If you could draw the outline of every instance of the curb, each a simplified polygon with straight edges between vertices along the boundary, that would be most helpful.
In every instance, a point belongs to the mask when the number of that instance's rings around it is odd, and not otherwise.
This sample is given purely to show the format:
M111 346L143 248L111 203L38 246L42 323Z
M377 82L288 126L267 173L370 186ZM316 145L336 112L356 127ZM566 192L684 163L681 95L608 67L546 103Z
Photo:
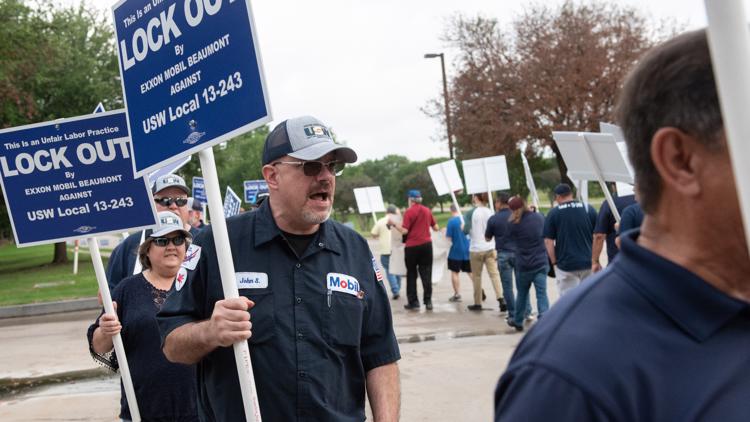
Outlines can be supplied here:
M102 367L95 368L51 374L37 377L25 378L0 378L0 398L12 396L37 387L66 383L73 381L90 379L100 377L115 376Z
M0 319L45 315L59 313L98 309L102 308L97 299L97 297L62 301L55 302L40 303L0 307Z

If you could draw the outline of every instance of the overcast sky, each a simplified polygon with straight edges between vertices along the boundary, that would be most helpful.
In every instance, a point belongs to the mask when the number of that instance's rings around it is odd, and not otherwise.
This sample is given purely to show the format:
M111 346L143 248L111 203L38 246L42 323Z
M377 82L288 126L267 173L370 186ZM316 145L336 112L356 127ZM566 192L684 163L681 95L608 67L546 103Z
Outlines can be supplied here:
M420 110L432 98L443 98L439 59L423 59L427 52L446 52L447 70L450 79L452 53L440 39L448 18L456 13L494 17L507 24L531 2L520 0L261 0L252 2L274 120L274 124L290 117L306 114L314 115L333 128L339 138L357 151L361 159L373 159L396 153L417 160L448 155L443 128L438 121L428 117ZM673 18L692 29L706 24L703 0L617 0L621 4L633 5L655 19ZM116 2L96 0L98 8ZM557 0L548 0L544 3L561 3Z

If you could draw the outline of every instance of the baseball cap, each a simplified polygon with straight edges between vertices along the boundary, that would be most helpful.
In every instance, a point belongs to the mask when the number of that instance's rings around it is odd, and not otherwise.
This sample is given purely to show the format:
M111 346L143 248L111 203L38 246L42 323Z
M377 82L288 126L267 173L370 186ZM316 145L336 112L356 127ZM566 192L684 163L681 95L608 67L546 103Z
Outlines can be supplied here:
M189 197L188 200L187 207L192 210L197 211L203 212L203 206L201 202L200 201L196 201L193 197Z
M557 185L554 189L554 193L561 196L566 195L572 193L572 189L571 186L565 183L562 183Z
M416 189L413 189L408 191L408 198L421 198L421 193L420 191Z
M523 199L518 196L514 196L508 201L508 205L510 209L514 211L519 209L523 207L524 203Z
M178 175L172 174L164 175L158 177L154 183L152 187L152 193L157 193L166 188L171 187L176 187L182 190L189 195L190 191L185 183L184 179Z
M386 210L386 213L391 214L396 214L397 210L396 206L394 205L389 205Z
M163 236L172 232L179 231L187 237L191 237L190 232L184 229L183 223L178 215L170 211L160 211L157 216L157 226L151 234L150 237L154 238Z
M337 160L347 163L354 163L357 159L357 155L352 149L334 142L330 130L319 120L311 116L303 116L286 120L275 127L267 137L264 146L262 161L263 166L275 160L286 155L302 160L316 160L331 152L336 151Z

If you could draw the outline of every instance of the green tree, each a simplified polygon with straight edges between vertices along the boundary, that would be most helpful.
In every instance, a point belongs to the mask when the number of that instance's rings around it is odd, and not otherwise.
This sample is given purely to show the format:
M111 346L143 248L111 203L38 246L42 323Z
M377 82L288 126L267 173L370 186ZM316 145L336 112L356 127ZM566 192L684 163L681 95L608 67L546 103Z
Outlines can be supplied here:
M74 6L61 6L50 0L40 0L32 7L19 0L2 0L0 4L0 98L0 127L5 128L91 113L98 102L103 102L107 110L122 107L122 96L112 26L107 20L106 14L84 3ZM2 196L0 196L0 237L9 236L9 222ZM67 260L64 243L57 243L55 247L53 262L63 262Z

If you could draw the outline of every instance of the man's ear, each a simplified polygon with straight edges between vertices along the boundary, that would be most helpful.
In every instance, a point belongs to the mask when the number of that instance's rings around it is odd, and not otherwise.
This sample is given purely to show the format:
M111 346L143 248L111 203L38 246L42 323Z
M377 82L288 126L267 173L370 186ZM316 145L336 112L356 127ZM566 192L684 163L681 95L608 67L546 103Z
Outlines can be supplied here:
M278 175L279 175L277 167L270 165L264 165L262 169L262 174L270 190L278 190Z
M665 127L658 130L652 138L650 150L652 161L661 178L664 187L668 187L682 196L692 198L701 194L700 174L705 163L703 156L707 151L705 147L692 136L674 127Z

